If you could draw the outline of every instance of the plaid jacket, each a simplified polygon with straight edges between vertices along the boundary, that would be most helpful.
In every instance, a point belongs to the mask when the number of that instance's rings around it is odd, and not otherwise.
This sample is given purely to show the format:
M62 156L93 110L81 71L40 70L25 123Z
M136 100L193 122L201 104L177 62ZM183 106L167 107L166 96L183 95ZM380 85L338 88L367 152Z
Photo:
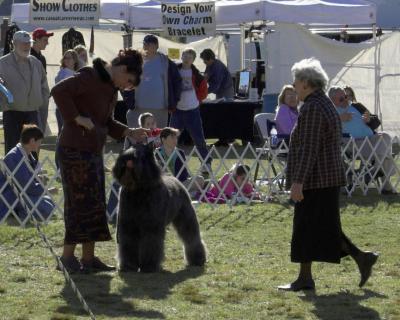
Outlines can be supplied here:
M292 183L303 183L303 190L324 188L338 186L342 186L346 184L343 162L341 158L341 148L340 146L342 137L341 122L338 114L334 106L330 100L322 90L316 90L305 99L304 104L300 110L298 120L291 134L287 167L287 173L286 188L290 189Z

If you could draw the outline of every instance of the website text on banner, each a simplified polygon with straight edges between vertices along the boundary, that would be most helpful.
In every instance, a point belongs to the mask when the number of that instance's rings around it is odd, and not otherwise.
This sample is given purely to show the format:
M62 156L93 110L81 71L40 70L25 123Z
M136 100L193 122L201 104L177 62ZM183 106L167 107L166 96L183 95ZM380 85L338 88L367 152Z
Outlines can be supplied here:
M168 36L178 36L182 37L189 36L214 36L216 28L215 15L215 2L202 2L200 3L184 3L180 4L174 3L162 3L161 5L162 23L165 35Z
M46 25L53 24L74 26L91 25L99 25L100 9L100 0L30 0L29 22L33 25Z

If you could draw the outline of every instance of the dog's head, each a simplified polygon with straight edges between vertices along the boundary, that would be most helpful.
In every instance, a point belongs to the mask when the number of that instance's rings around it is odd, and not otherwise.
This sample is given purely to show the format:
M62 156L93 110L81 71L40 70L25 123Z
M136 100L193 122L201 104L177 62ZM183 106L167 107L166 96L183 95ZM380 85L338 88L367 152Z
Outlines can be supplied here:
M114 166L113 171L114 178L124 187L131 190L138 188L145 188L159 182L161 175L161 171L154 157L154 148L152 144L145 145L141 144L137 144L120 154Z

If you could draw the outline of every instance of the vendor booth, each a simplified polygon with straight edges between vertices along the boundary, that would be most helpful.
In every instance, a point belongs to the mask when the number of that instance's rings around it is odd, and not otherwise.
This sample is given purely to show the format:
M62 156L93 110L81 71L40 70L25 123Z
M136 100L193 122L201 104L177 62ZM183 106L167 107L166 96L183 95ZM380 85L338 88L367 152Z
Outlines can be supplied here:
M223 0L215 2L215 18L217 28L228 26L237 26L257 22L275 21L276 25L271 27L272 33L264 34L264 55L266 63L266 92L271 101L269 107L274 107L276 103L276 95L284 84L291 83L290 67L295 62L307 57L313 56L321 60L331 79L331 84L347 84L353 86L360 100L373 112L382 114L384 127L389 118L398 122L400 117L392 112L388 112L386 117L386 109L392 108L397 102L395 97L387 97L399 74L392 59L385 62L386 56L389 60L392 53L386 51L383 56L382 45L395 42L385 37L369 44L344 44L313 35L304 27L298 25L301 24L306 26L317 25L356 25L373 26L376 20L376 7L369 2L361 0L289 0L285 1L267 0L245 0L237 1ZM145 1L133 0L127 1L113 0L101 1L101 19L122 19L129 23L131 27L159 29L161 25L161 6L159 1ZM28 4L14 4L12 20L18 23L28 16ZM227 57L221 40L218 56L222 60ZM200 70L204 70L204 66L198 58L196 62ZM192 1L176 1L170 1L181 5ZM114 47L106 45L108 49ZM388 61L392 67L387 66ZM359 63L360 59L364 62ZM99 55L98 51L94 52Z

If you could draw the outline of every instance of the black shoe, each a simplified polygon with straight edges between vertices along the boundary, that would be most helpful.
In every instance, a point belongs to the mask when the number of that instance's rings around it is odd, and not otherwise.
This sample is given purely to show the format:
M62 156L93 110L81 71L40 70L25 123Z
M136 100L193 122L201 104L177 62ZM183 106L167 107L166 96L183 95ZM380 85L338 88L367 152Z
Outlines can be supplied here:
M79 272L81 269L81 264L75 256L70 257L66 258L62 256L58 258L60 258L61 262L66 270L71 274ZM61 269L59 265L57 265L56 268L56 270L61 271Z
M382 189L381 192L382 195L396 195L399 194L395 191L391 189Z
M296 292L302 290L315 290L315 283L313 279L309 280L297 280L292 283L284 285L278 286L279 291L280 290L287 291L292 291Z
M93 272L108 271L114 271L116 268L113 266L108 265L102 262L98 257L94 257L91 261L86 261L82 259L81 258L82 272L87 273Z
M375 264L379 256L377 253L371 252L362 252L358 262L357 263L360 272L361 278L359 285L359 287L362 287L366 283L369 278L371 274L373 265Z
M364 183L367 185L371 182L372 178L371 174L367 172L366 174L365 172L364 179Z

